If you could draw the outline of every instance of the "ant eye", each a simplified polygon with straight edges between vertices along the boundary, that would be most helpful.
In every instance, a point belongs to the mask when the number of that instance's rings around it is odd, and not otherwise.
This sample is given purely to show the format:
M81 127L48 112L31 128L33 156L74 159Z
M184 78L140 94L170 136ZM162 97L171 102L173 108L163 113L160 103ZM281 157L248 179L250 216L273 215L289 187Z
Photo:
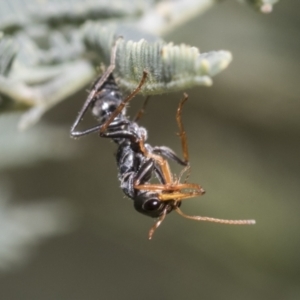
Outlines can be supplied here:
M148 201L144 203L143 208L144 209L147 211L152 211L157 210L160 206L161 204L159 200L157 200L151 199L153 200L148 200Z

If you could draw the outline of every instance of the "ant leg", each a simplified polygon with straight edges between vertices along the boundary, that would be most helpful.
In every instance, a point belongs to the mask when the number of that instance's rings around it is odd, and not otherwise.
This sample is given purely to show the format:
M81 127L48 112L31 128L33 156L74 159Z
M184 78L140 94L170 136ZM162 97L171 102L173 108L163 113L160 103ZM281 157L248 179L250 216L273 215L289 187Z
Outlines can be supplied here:
M137 172L126 172L122 174L120 179L121 181L121 188L123 191L127 196L135 201L136 193L135 187L141 182L144 182L150 180L152 175L154 165L153 161L150 159L143 163ZM128 166L129 168L134 166L135 165L134 158L131 163L131 166Z
M199 185L195 184L189 184L187 188L187 186L182 184L176 185L174 186L169 184L165 184L165 178L163 177L163 173L160 172L158 178L161 183L162 184L140 184L140 182L144 182L149 180L151 178L153 170L155 169L155 165L153 160L152 159L148 159L140 168L137 173L134 180L134 188L140 190L166 191L167 192L184 189L192 189L201 191L202 189Z
M72 133L72 137L76 138L79 137L90 134L91 133L95 132L99 132L99 131L103 125L101 124L100 124L93 127L83 131L73 131ZM128 121L126 120L121 120L123 121L113 122L110 125L111 128L117 127L120 127L124 125L128 125ZM100 136L103 137L109 137L104 134Z
M138 187L140 186L140 182L144 182L149 180L151 178L154 166L154 164L153 160L149 159L140 167L140 168L137 172L137 173L134 180L134 189L139 189Z
M162 202L163 201L175 200L176 202L189 199L195 197L202 196L205 192L199 185L195 191L187 192L177 192L166 194L159 194L159 198Z
M135 97L138 92L140 91L146 80L148 74L145 70L143 73L143 76L139 84L135 90L123 101L121 103L117 108L110 116L108 120L104 123L102 128L100 129L100 133L104 133L107 129L110 124L122 110L131 99Z
M88 97L84 103L75 120L70 130L70 133L71 137L77 137L88 134L97 130L98 127L91 128L91 130L81 131L75 131L75 129L78 125L85 114L90 104L94 98L95 95L99 90L108 78L112 73L115 67L115 63L117 48L117 44L120 38L118 38L112 48L110 65L109 66L103 74L97 78L96 82L92 90L89 94Z
M133 119L133 122L138 122L144 114L145 112L146 107L150 98L150 96L147 96L143 104L142 108L141 108Z
M159 198L163 201L172 200L170 199L175 199L175 198L179 200L187 199L195 196L202 195L206 192L204 190L200 185L196 184L177 184L173 185L163 184L142 184L144 185L139 185L135 187L135 189L142 190L148 190L162 192L169 192L166 194L160 194ZM185 189L192 190L192 192L182 192L182 190L187 190Z
M171 149L167 147L163 146L153 148L152 153L148 152L145 147L143 141L140 142L140 147L145 156L151 157L153 159L161 166L163 177L166 181L167 184L174 184L169 166L166 160L161 157L161 155L174 161L181 165L185 166L180 175L179 178L181 178L182 174L189 169L189 159L187 141L186 134L183 126L182 117L181 118L183 104L187 101L188 95L184 93L184 98L180 102L177 111L176 118L179 129L180 130L179 135L181 139L182 148L184 160L178 157L175 152Z
M188 100L188 96L185 92L184 94L184 98L180 101L177 111L176 118L179 129L179 134L178 134L181 140L181 144L183 153L184 160L188 166L189 161L189 157L187 141L186 132L185 132L182 120L182 112L183 104Z
M189 188L190 192L181 192L179 187L175 185L176 186L172 186L161 184L146 184L142 185L134 186L134 189L140 190L144 190L158 192L158 196L159 200L164 201L166 201L175 200L176 202L188 199L195 197L201 196L205 193L204 189L200 186L196 184L190 184Z
M189 168L188 159L188 150L186 138L186 133L185 133L182 121L181 116L182 107L184 103L188 98L187 94L184 94L184 98L181 101L178 108L176 117L178 125L180 132L179 134L181 139L184 159L184 161L179 158L170 148L162 146L160 147L156 147L150 152L146 150L143 139L140 142L140 148L144 155L148 157L153 159L154 161L158 163L161 168L161 176L160 177L164 179L166 185L170 185L175 186L168 162L163 158L159 155L162 155L173 160L182 165L187 167L182 171L185 172L187 168ZM166 188L164 186L164 191Z
M176 118L179 129L179 134L181 141L182 149L184 160L180 159L173 150L169 148L164 146L156 147L153 148L153 152L156 154L165 156L165 157L174 161L181 165L186 166L188 167L189 163L189 158L187 141L186 132L185 132L182 120L182 110L183 104L188 100L188 96L185 92L184 94L184 98L180 101L177 111ZM186 170L185 168L184 171Z
M141 151L146 157L150 158L156 162L160 167L161 168L162 178L164 179L165 183L170 185L173 183L173 179L172 174L170 170L170 167L167 161L160 156L156 154L154 154L148 151L145 146L143 140L140 140L139 144L140 146Z
M182 120L182 110L184 103L188 100L188 96L185 92L183 95L184 96L182 100L180 102L177 110L176 117L177 122L179 129L179 134L178 134L181 140L181 143L184 160L186 162L186 166L180 173L179 178L179 182L184 173L188 171L184 181L186 183L190 174L189 169L190 171L189 158L188 146L187 141L186 132L185 132Z
M134 132L126 130L121 130L117 131L104 133L100 133L100 136L106 138L124 138L129 139L134 142L134 141L139 140L139 138ZM99 128L101 129L101 125Z
M163 156L168 159L170 159L183 166L187 166L188 164L188 163L184 161L180 158L177 155L171 148L164 146L157 146L153 147L153 153L159 155Z
M71 129L71 137L76 138L86 135L90 134L91 133L99 131L99 129L100 129L102 125L97 125L93 127L83 131L74 131L74 127L72 131Z
M167 214L167 210L166 208L163 212L163 214L159 217L157 221L150 229L148 235L148 239L151 240L156 229L158 228L165 218Z

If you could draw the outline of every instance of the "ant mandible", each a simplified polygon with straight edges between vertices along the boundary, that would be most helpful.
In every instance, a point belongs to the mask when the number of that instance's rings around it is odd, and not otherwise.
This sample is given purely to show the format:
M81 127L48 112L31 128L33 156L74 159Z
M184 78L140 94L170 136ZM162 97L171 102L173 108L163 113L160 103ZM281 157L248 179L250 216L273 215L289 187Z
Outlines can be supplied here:
M116 157L119 171L118 177L121 183L121 188L126 195L134 201L134 206L136 210L145 215L158 219L149 232L149 239L151 239L154 232L164 219L167 214L174 210L183 217L194 220L201 221L207 221L228 224L254 224L254 220L226 220L207 217L195 216L190 216L183 213L180 209L181 201L189 198L203 195L205 192L201 186L197 184L187 183L180 183L180 179L183 173L189 169L189 161L187 141L181 117L182 107L188 97L185 93L178 107L176 118L180 133L179 134L181 142L184 159L179 158L172 149L165 146L157 146L153 147L145 142L147 139L147 132L145 128L138 125L137 121L143 113L144 106L132 121L126 116L126 106L129 102L141 89L147 78L147 73L145 70L139 84L135 90L123 100L122 95L113 77L118 39L112 49L110 65L102 75L96 79L88 96L72 126L70 132L71 136L77 138L95 132L99 132L100 137L111 138L118 146ZM92 114L97 120L99 124L83 131L77 131L75 130L90 106L92 110ZM167 160L168 159L172 160L184 167L178 180L174 180ZM154 174L160 183L156 184L150 182Z

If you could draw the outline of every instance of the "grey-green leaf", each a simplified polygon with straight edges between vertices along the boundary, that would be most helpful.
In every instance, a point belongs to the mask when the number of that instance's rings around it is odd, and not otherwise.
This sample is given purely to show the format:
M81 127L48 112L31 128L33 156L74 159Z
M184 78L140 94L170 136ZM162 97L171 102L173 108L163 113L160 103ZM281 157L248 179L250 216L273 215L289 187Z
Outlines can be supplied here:
M200 54L198 49L184 44L176 45L159 40L155 41L149 41L145 39L138 39L131 37L125 36L122 40L118 40L115 76L120 87L124 88L128 90L133 90L138 84L141 79L144 70L148 72L147 82L142 88L141 93L146 94L158 94L181 90L197 85L211 85L212 81L211 77L217 74L226 68L232 59L231 53L227 51L216 51ZM110 59L110 52L113 43L118 37L124 35L115 27L106 27L98 23L94 23L90 22L84 26L82 31L83 37L88 49L99 55L107 65Z

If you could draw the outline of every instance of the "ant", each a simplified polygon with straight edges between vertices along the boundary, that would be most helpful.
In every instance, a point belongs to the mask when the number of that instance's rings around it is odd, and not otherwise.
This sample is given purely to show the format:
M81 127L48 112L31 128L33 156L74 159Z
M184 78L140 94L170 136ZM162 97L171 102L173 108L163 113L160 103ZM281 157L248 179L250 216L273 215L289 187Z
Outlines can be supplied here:
M121 188L125 194L134 201L134 206L137 211L153 218L158 218L156 222L149 232L149 239L151 239L154 232L165 218L167 214L174 210L183 217L199 221L207 221L228 224L255 224L254 220L225 220L206 217L185 215L179 208L182 200L202 195L206 192L200 185L189 183L180 183L180 177L190 168L186 135L181 118L182 107L189 97L185 94L179 104L176 117L180 136L184 159L179 158L173 150L165 146L152 146L145 142L147 138L147 130L137 124L144 111L148 98L141 109L132 121L126 116L126 105L141 89L147 78L148 73L144 71L141 81L135 90L123 100L122 95L113 77L118 39L112 49L110 65L102 75L97 78L83 106L73 124L70 131L71 137L76 138L95 132L99 133L100 137L111 138L118 146L116 156L119 172L118 177L121 183ZM80 132L75 130L90 106L92 113L99 123L93 127ZM172 160L184 167L178 180L174 180L167 159ZM150 183L154 174L158 180L158 184Z

